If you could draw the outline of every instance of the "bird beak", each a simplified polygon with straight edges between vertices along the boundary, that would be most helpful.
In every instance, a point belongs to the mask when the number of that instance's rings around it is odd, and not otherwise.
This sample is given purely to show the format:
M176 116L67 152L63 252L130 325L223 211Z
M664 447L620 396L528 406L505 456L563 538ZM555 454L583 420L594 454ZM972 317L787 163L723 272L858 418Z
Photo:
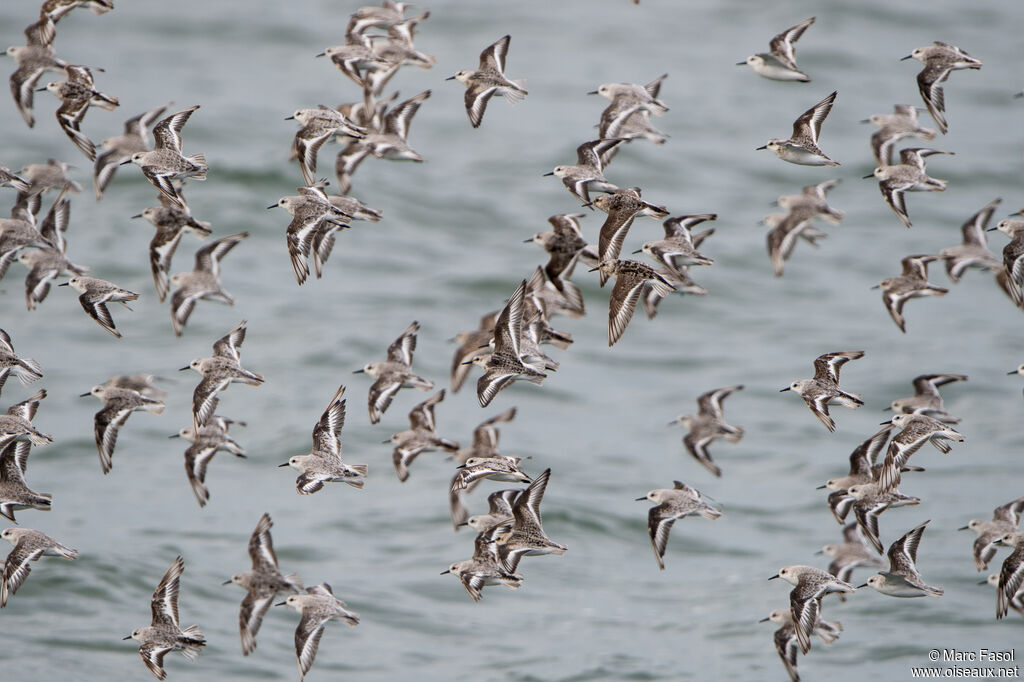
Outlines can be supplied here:
M119 165L126 165L131 163L131 161L130 159L120 163Z
M449 569L445 569L447 570L441 572L440 575L442 575L450 573L450 571Z
M180 434L175 434L168 436L169 439L178 438L180 437Z
M393 442L389 439L386 440L382 441L381 440L382 444L387 444Z
M864 584L856 586L856 589L867 587L868 585L869 584L865 583Z
M902 61L913 58L913 55L908 55L904 57L899 60Z
M141 218L144 216L140 213L141 214L137 214L130 217L133 219L136 219Z
M644 501L648 498L644 497L639 497L641 498L635 498L634 502L635 501Z
M326 52L322 52L316 55L314 56L316 57L322 57L326 56Z
M284 120L294 120L296 116L292 115L287 117L284 117L283 121Z
M789 387L785 387L787 388L780 389L779 393L780 392L784 392L789 391L792 389Z
M1008 372L1007 375L1012 375L1017 374L1017 370L1015 370Z
M365 373L365 370L363 369L357 369L356 371L355 369L352 373L356 374L361 373Z
M457 78L454 75L452 76L448 77L444 80L454 80Z
M123 637L122 640L127 640L132 639L132 636L130 635Z
M590 91L585 94L589 95L595 95L599 94L597 90L593 91Z
M770 580L776 579L780 577L779 574L776 574L767 579Z
M458 523L456 527L461 527L470 525L467 523L469 522L463 522L459 524Z
M279 606L286 605L287 602L285 601L284 601L274 604L274 606Z
M995 227L991 227L986 229L987 232L995 231L999 228Z
M65 282L58 285L59 286L69 286L70 284L69 282Z
M816 555L820 555L824 554L824 551L822 550L820 550L814 553ZM823 485L822 487L824 487Z
M35 89L35 92L42 92L47 90L47 87L43 86L45 87Z
M181 368L180 367L178 371L185 371L190 369L189 365Z
M596 271L600 269L599 265L598 267L595 267L588 270L588 272L592 272Z
M827 485L824 484L817 487L816 486L816 490L819 490L827 488Z
M891 406L888 406L883 408L883 411L890 411L892 409Z
M91 396L91 392L87 392L87 393L80 394L79 398L80 397L87 397Z
M967 530L969 529L969 526L964 526L957 529L958 531Z
M232 583L232 580L228 579L230 580L225 581L220 584L224 585L227 585Z
M274 204L266 207L268 211L269 210L278 207L278 204Z
M771 619L768 617L766 617L761 619L757 622L767 622Z
M550 172L549 172L542 174L542 177L550 176L554 175L554 172L552 171Z
M279 463L278 468L289 466L289 463L287 462L284 463L280 464Z
M746 63L744 60L743 62L739 62L734 65L741 66L746 65Z
M760 147L759 147L754 150L763 150L767 149L767 145L765 145Z
M893 423L890 421L884 421L879 424L880 425L887 425Z
M977 583L979 585L986 585L988 581L987 580L983 580Z
M523 239L523 243L531 243L533 240L532 236L531 238L524 240Z
M864 124L862 123L870 123L870 119L862 119L857 122Z
M874 177L874 175L873 173L868 175L862 176L862 179L870 179Z

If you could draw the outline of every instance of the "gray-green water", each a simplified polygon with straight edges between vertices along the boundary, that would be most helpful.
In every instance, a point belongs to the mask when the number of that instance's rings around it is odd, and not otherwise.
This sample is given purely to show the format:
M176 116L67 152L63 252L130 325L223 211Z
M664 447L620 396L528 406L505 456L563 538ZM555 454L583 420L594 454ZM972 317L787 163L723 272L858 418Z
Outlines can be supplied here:
M973 271L943 299L912 301L906 308L908 335L898 333L871 286L898 271L900 257L954 245L963 220L996 196L1005 198L999 219L1024 204L1021 182L1024 103L1010 96L1024 86L1018 33L1024 11L1016 2L659 2L431 3L416 46L438 58L434 70L404 69L391 83L405 97L433 89L411 126L410 143L429 160L421 165L366 161L356 174L353 193L386 217L342 233L323 279L296 287L284 246L285 213L263 209L301 184L298 168L287 162L294 108L355 100L356 88L316 52L340 42L354 2L123 2L102 18L77 10L58 24L59 56L105 69L96 85L122 99L118 112L90 111L82 128L94 141L120 133L123 119L164 102L202 106L185 128L185 153L205 152L211 164L208 182L189 185L189 204L220 235L248 229L252 236L225 259L224 286L239 298L234 309L201 303L180 340L153 293L146 255L150 227L128 218L156 201L135 167L122 169L100 203L87 191L72 201L69 256L142 296L133 312L112 310L125 339L117 341L84 316L72 292L57 288L33 314L24 310L20 265L4 279L0 321L19 351L42 362L48 392L36 422L56 443L33 451L28 482L55 497L51 514L22 510L17 518L82 551L76 564L43 559L0 616L0 678L149 679L133 644L119 638L149 621L149 595L176 554L186 560L181 599L182 624L200 623L210 643L194 665L169 655L170 679L295 679L294 611L271 610L252 656L241 658L236 625L241 589L219 583L248 565L245 544L261 513L270 512L282 567L313 583L325 580L364 618L357 629L330 624L309 679L405 680L786 679L762 616L787 604L789 587L765 580L784 564L822 564L812 553L840 536L816 485L844 471L847 456L921 372L966 372L971 381L944 391L968 441L943 457L928 447L914 458L928 473L905 478L904 492L922 497L921 506L887 512L880 521L885 544L927 518L919 565L925 579L946 589L943 599L895 600L870 591L823 611L844 624L842 639L799 660L805 679L907 679L932 648L1010 648L1023 641L1020 617L994 621L994 590L976 585L969 534L954 529L1023 493L1021 380L1005 374L1024 360L1022 317L986 275ZM437 408L440 434L466 442L477 422L514 404L520 415L502 430L502 451L531 456L528 471L554 470L544 505L545 529L568 553L523 561L523 589L488 588L478 605L442 569L472 553L472 535L452 532L445 497L452 466L436 454L421 455L405 485L393 475L388 438L423 394L403 391L379 426L370 427L365 413L366 378L349 372L375 358L413 318L423 323L414 368L444 386L453 347L444 341L499 305L544 256L522 240L545 228L548 215L579 210L557 179L540 177L591 137L605 100L583 94L605 81L645 82L664 72L668 114L654 122L673 137L661 148L635 142L617 155L607 177L678 213L718 212L717 233L703 248L717 263L694 274L710 295L666 300L653 324L639 314L615 348L606 348L606 291L578 270L590 313L580 320L555 320L577 340L543 388L515 385L481 411L469 385ZM982 71L954 72L946 86L950 133L931 144L957 156L932 158L930 173L950 181L947 193L908 195L913 230L904 229L871 182L870 129L856 121L900 103L919 104L916 63L898 59L933 40L948 40L985 61ZM165 438L187 424L195 374L175 372L243 318L250 320L243 364L267 377L263 388L233 387L222 396L220 412L250 423L235 434L251 454L247 462L220 455L209 468L210 505L198 508L182 471L182 443ZM779 280L772 277L759 221L777 196L831 177L844 179L830 199L848 215L817 251L801 244ZM308 449L310 429L340 382L349 385L345 460L371 464L364 491L334 485L309 498L294 493L295 472L275 465ZM171 376L166 413L133 415L121 433L110 476L101 476L91 435L96 400L75 397L116 372ZM683 452L681 432L663 427L707 389L737 383L747 386L726 403L727 418L748 432L742 443L711 448L725 475L716 481ZM530 96L514 109L495 99L478 131L467 124L462 86L442 79L475 64L479 51L505 33L513 35L507 73L528 79ZM36 129L27 130L10 101L0 107L0 163L16 168L54 156L78 165L77 179L88 185L92 169L56 126L53 96L38 93ZM808 373L821 352L862 347L868 356L844 369L843 383L868 403L856 412L836 409L838 432L828 434L795 396L777 390ZM663 573L657 570L646 532L647 506L632 500L675 479L685 480L719 501L725 514L715 523L689 518L674 527ZM793 118L834 89L840 93L820 139L838 169L791 166L753 148L789 132ZM772 83L732 64L765 49L772 34L813 14L818 18L798 44L799 63L815 80L809 84ZM38 3L18 0L0 5L0 26L7 44L19 44ZM628 251L661 233L657 223L641 219L625 244ZM197 242L185 237L174 270L187 269ZM584 219L585 233L595 242L603 213ZM321 151L321 174L330 175L336 146ZM9 380L4 405L31 392Z

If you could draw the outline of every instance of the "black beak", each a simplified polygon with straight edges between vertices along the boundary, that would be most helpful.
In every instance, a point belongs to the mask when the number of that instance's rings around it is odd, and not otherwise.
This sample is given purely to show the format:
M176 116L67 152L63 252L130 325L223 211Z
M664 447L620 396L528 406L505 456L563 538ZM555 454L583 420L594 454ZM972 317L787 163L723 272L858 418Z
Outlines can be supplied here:
M126 165L131 163L131 161L130 159L120 163L119 165Z
M322 57L326 56L326 52L322 52L316 55L314 56L316 57Z
M448 77L444 80L454 80L457 78L454 75L452 76Z
M381 440L382 444L387 444L393 442L389 439L386 440L382 441Z
M765 145L760 147L759 147L754 150L763 150L767 149L767 145Z
M588 272L592 272L596 271L600 269L600 266L596 267L595 267L588 270Z
M739 62L734 65L741 66L746 65L746 61L742 61L744 62Z
M542 177L550 176L554 175L554 172L552 171L550 172L549 172L542 174Z
M467 526L470 524L467 522L463 522L459 524L458 523L456 527L458 528L459 527Z
M816 486L816 490L826 489L827 487L828 486L824 484L817 487Z
M363 369L357 369L359 370L355 370L351 373L365 373L365 370Z
M42 92L47 90L48 89L44 86L45 87L35 89L35 92Z
M985 585L989 582L987 580L983 580L977 583L979 585Z
M179 368L178 372L179 371L185 371L190 369L190 366L184 366L186 367Z
M873 290L875 289L879 289L881 286L881 284L878 284L871 287L869 288Z
M1013 375L1018 373L1017 370L1015 370L1008 372L1007 375Z
M887 425L892 423L891 420L889 421L884 421L879 424L880 425Z
M769 578L768 579L769 581L780 577L779 574L776 574Z
M913 55L908 55L904 57L899 60L902 61L913 58Z
M287 117L284 117L283 121L284 120L294 120L296 116L292 115Z
M274 204L266 207L268 211L269 210L275 208L279 206L279 204Z
M957 529L958 531L967 530L969 529L969 526L964 526Z
M137 214L130 217L133 219L136 219L141 218L144 216L140 213L141 214Z
M596 90L595 91L591 91L586 93L588 95L596 95L600 93Z
M132 636L130 635L123 637L122 640L127 640L132 639Z
M79 398L80 397L88 397L92 395L91 392L87 392L87 393L80 394Z
M180 434L175 434L168 436L169 439L178 438L180 437Z
M792 389L789 387L785 387L787 388L780 389L779 393L780 392L784 392L789 391Z
M869 584L865 583L864 584L856 586L856 589L867 587L868 585Z
M284 601L274 604L274 606L279 606L286 605L287 602L285 601Z
M285 462L285 463L280 464L279 463L278 468L289 466L289 462Z
M70 284L69 282L65 282L58 285L59 286L70 286Z
M647 499L646 496L645 497L635 498L634 502L635 501L644 501Z
M818 555L823 555L824 553L823 549L818 551L813 554Z
M632 252L630 253L632 254L638 254L642 252L642 249L638 249Z
M220 584L224 585L227 585L232 583L232 580L228 579L230 580L225 581Z
M870 123L870 119L861 119L863 120L859 120L858 122L863 124L864 123Z
M523 243L531 243L533 240L532 236L531 238L524 240L523 239Z
M441 572L440 575L442 575L450 573L450 571L449 569L445 569L447 570Z
M758 621L759 623L763 622L767 622L770 621L770 617L767 617L763 618Z

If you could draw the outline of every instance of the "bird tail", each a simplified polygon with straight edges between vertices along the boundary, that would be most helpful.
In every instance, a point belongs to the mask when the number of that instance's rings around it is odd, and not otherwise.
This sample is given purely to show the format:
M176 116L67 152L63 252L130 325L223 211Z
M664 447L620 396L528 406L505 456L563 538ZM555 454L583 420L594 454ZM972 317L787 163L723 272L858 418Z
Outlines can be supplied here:
M25 386L42 377L42 372L41 367L35 359L27 358L21 358L20 363L12 368L13 373L17 376L23 385Z
M202 181L206 179L206 172L208 169L208 164L204 154L198 154L187 157L190 162L200 167L200 172L192 176L196 180Z
M193 625L182 631L182 635L187 639L183 649L181 649L182 654L191 662L195 661L200 652L202 647L206 645L206 640L198 625Z
M526 89L526 80L518 80L514 81L511 81L515 88L505 88L502 93L505 100L511 104L515 104L525 98L528 93Z

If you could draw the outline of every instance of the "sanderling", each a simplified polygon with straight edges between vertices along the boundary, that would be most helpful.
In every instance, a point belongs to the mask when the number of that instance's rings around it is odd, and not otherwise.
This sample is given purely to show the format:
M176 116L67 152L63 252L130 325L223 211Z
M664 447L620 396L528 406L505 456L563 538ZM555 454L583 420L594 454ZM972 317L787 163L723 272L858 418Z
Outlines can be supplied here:
M826 156L818 146L818 140L821 126L831 109L838 92L834 91L795 120L791 137L787 140L779 139L770 140L757 150L767 149L784 161L801 165L822 166L820 165L836 166L841 165Z
M608 346L613 346L622 336L632 317L644 285L649 282L656 292L663 297L675 290L675 286L670 280L642 262L633 260L604 260L595 270L600 270L602 274L615 277L615 284L609 298Z
M339 211L353 220L360 220L372 222L379 222L383 214L381 210L369 207L365 205L355 197L339 194L327 195L328 201Z
M367 129L356 125L340 112L324 105L319 105L316 109L299 109L284 120L296 120L304 126L295 134L294 145L305 183L311 186L315 181L318 151L327 140L337 135L348 136L357 139L364 138Z
M311 494L320 490L326 482L342 482L360 490L363 486L368 467L364 464L350 465L341 460L341 452L342 446L340 436L344 424L346 412L345 386L340 385L312 431L313 445L310 454L293 456L279 467L290 466L300 472L300 476L296 478L296 489L299 494Z
M94 166L94 189L97 200L101 198L104 191L121 163L131 158L134 153L147 151L149 146L149 129L153 122L165 111L169 104L152 109L129 119L124 124L124 132L121 136L105 139L101 145L105 152L97 156Z
M5 166L0 166L0 187L10 187L21 193L29 191L29 185L27 180Z
M458 525L467 525L481 532L493 529L500 525L513 523L513 515L512 506L522 489L505 489L491 493L488 497L489 510L487 514L471 516Z
M31 442L10 442L0 453L0 515L17 524L13 511L29 508L50 511L52 503L52 494L38 493L29 488L24 478L31 446Z
M452 573L458 577L474 602L480 601L483 587L489 585L497 585L502 584L511 589L515 589L519 587L523 579L522 575L503 568L495 557L492 544L485 533L480 533L474 542L474 553L471 559L453 563L441 575Z
M854 568L864 566L885 567L879 558L870 550L870 546L865 540L858 525L854 522L844 526L843 530L844 542L840 544L827 544L817 554L823 554L832 559L828 571L838 579L846 582L850 581ZM839 594L840 600L845 601L845 594Z
M119 430L126 422L132 412L143 410L155 414L161 414L165 406L162 401L146 397L134 390L97 385L92 388L90 392L84 393L81 397L94 396L103 401L104 406L94 417L94 434L102 470L104 474L108 474L112 466L112 457Z
M16 592L28 576L31 569L29 563L37 560L41 556L56 556L71 560L78 558L78 551L65 546L39 531L25 528L8 528L0 532L0 537L9 541L14 547L6 558L0 583L0 607L5 606L9 596Z
M151 374L135 374L131 375L117 375L113 376L101 385L105 387L124 388L134 390L146 397L161 400L165 397L167 393L154 385L154 381L163 380L162 378Z
M918 108L909 105L897 104L893 106L894 114L874 114L860 123L871 123L879 129L871 136L871 144L873 153L878 166L892 165L893 159L893 152L895 143L907 137L912 136L925 141L930 141L936 137L936 131L919 126L918 119Z
M430 397L413 407L408 416L410 425L409 429L395 433L385 443L395 444L392 458L397 477L404 482L409 476L408 468L420 453L440 448L452 453L460 448L458 443L438 436L436 432L436 421L434 411L437 404L444 400L446 390L442 389Z
M488 101L495 94L502 95L511 105L522 100L528 94L523 81L511 81L504 76L506 58L510 42L510 35L505 35L493 44L484 49L480 55L478 70L461 70L447 80L457 80L466 86L465 105L471 124L475 129L481 124Z
M644 243L641 249L633 252L634 254L643 252L669 269L679 272L680 267L695 265L711 265L714 260L699 253L693 243L691 229L702 222L717 219L717 214L699 214L697 215L684 215L670 218L663 223L666 237L662 240Z
M395 394L402 388L416 388L426 392L433 388L434 383L415 374L411 370L419 326L418 321L413 321L387 349L387 361L370 363L352 373L367 373L375 379L369 390L368 397L368 408L370 423L375 425L389 406Z
M170 277L169 284L177 288L172 294L170 303L172 327L176 336L181 336L185 325L198 300L217 300L230 306L234 304L234 298L223 289L220 280L220 260L241 241L250 235L247 231L223 237L209 243L196 251L194 269L189 272L176 273Z
M269 514L263 513L249 540L248 549L252 564L252 570L236 574L222 584L238 584L248 592L241 602L239 617L239 629L243 656L249 655L256 647L256 637L264 616L277 594L282 591L301 593L304 588L297 574L282 575L279 569L277 557L273 547L270 530L273 524Z
M1016 532L1020 523L1021 515L1024 510L1024 496L995 508L991 521L980 519L972 519L969 523L957 530L973 530L978 536L973 546L974 561L979 572L987 568L997 550L997 542L1007 533Z
M170 288L170 269L173 256L185 231L189 231L200 239L212 234L211 223L194 219L187 207L181 208L161 194L161 208L151 207L131 218L144 218L155 227L156 231L149 245L149 258L156 292L160 301L164 301Z
M915 389L915 396L893 400L889 408L898 413L916 414L925 414L945 422L955 424L962 420L945 411L942 398L938 390L939 387L957 381L967 381L968 376L959 374L929 374L915 377L912 382Z
M917 550L921 537L929 521L925 521L909 531L890 546L887 553L890 566L888 571L871 576L865 584L858 587L870 586L883 594L894 597L907 598L929 596L940 597L944 592L942 588L926 585L916 568Z
M519 468L522 458L518 457L495 454L488 456L476 456L470 457L463 463L458 466L458 471L452 480L450 489L451 493L466 489L475 482L484 478L489 478L496 481L510 482L531 483L532 479Z
M628 106L660 116L669 111L668 107L658 98L662 81L669 75L663 74L647 84L642 86L634 83L608 83L600 85L596 90L586 93L590 95L600 95L622 108Z
M93 75L88 67L68 64L64 69L67 75L67 81L50 82L43 89L52 93L62 101L56 113L57 120L63 130L85 156L94 161L96 157L95 146L80 130L80 124L90 106L94 105L110 111L119 105L118 98L105 94L94 89Z
M895 427L890 423L886 423L883 428L870 436L856 447L849 456L849 472L846 476L830 479L816 489L829 489L835 491L844 491L853 485L868 483L875 480L876 463L878 456L886 446L891 430Z
M650 117L652 113L659 116L668 111L667 107L658 99L662 82L669 74L662 75L643 86L630 83L616 83L604 84L588 94L599 94L610 100L611 104L602 112L598 125L600 139L621 139L628 141L642 136L657 145L664 144L670 136L650 125ZM607 150L601 157L602 163L607 165L618 150L618 147Z
M17 260L29 269L25 283L25 301L28 310L33 310L48 296L51 284L57 277L67 274L82 276L90 270L86 267L77 265L68 260L65 254L66 244L62 233L67 227L70 199L60 197L49 210L41 226L41 235L57 246L39 248L19 253Z
M350 216L331 202L323 187L326 180L322 180L318 184L297 188L299 195L282 197L276 204L266 207L270 209L280 205L293 216L286 230L286 242L290 259L298 284L303 284L308 277L309 271L307 260L311 254L317 279L321 277L323 266L329 257L335 242L334 234L337 230L350 227L348 220Z
M186 659L193 662L207 643L198 625L193 625L183 630L179 625L178 610L179 582L184 569L184 562L179 555L167 570L154 592L151 602L152 618L151 625L137 629L123 639L134 639L142 643L139 649L140 656L149 671L159 680L165 679L166 673L163 667L163 660L167 653L174 651L180 651Z
M126 309L131 310L127 303L138 299L138 294L121 288L110 282L99 278L76 275L58 286L70 286L80 292L79 301L85 311L102 327L117 338L121 338L121 333L117 331L109 311L105 305L109 302L117 302L122 304Z
M30 358L21 358L15 353L11 339L6 331L0 328L0 392L11 373L19 379L24 387L39 379L43 376L41 367L38 362Z
M816 184L803 187L800 194L781 195L775 203L789 213L814 218L821 217L836 225L840 223L845 214L840 210L832 208L827 201L828 193L836 186L841 183L841 179L832 179Z
M5 275L10 264L16 259L19 252L24 248L30 246L55 249L55 245L36 228L34 217L24 203L19 202L12 208L12 218L0 218L0 280Z
M770 80L808 82L812 80L797 67L793 45L802 35L807 28L815 22L816 17L812 17L802 22L789 28L773 37L770 43L770 51L766 53L758 53L735 65L749 65L759 75Z
M721 476L721 470L712 460L706 448L717 438L724 437L728 442L737 443L743 438L744 430L740 427L735 427L725 423L722 407L722 401L735 391L744 389L742 384L715 389L707 392L697 398L698 412L696 416L682 415L668 424L670 426L680 424L689 431L683 438L683 442L688 452L703 466L716 476Z
M900 164L876 167L871 175L864 176L864 180L873 177L879 179L879 187L884 199L908 229L911 225L906 207L904 192L911 191L945 191L948 181L929 177L926 172L925 157L937 154L953 155L955 153L923 148L905 148L900 151Z
M513 523L511 532L496 539L499 560L506 572L513 573L522 557L549 554L563 555L568 548L549 539L543 529L540 510L540 506L551 472L549 467L541 475L537 476L529 486L519 494L513 505Z
M1024 220L1004 219L998 223L995 228L989 228L988 231L998 230L1010 237L1011 241L1005 245L1002 253L1003 259L1003 268L1001 272L997 273L996 278L1001 287L1018 307L1024 308Z
M243 368L240 363L240 348L246 336L246 321L242 320L233 330L213 344L214 355L210 357L193 359L188 366L181 368L181 371L192 369L202 375L202 379L194 390L192 406L193 416L193 425L196 430L212 417L217 406L219 392L226 389L231 383L241 383L257 386L263 383L263 377Z
M15 205L24 205L34 215L38 213L41 203L42 195L51 190L66 190L76 194L82 191L81 185L69 177L68 172L71 168L70 164L50 158L45 164L31 164L22 168L19 175L28 181L29 187L18 195Z
M18 67L10 76L10 87L16 106L29 128L34 127L35 120L33 112L34 94L38 82L44 72L48 70L63 72L69 63L58 58L52 45L53 37L53 24L45 18L25 28L27 44L23 46L11 46L5 52L16 59Z
M664 557L671 528L675 521L693 514L698 514L706 519L714 520L721 516L722 511L707 504L700 492L688 485L679 481L674 481L674 489L657 489L649 491L644 497L636 498L636 501L650 501L656 505L649 510L648 519L648 527L651 543L660 569L664 570Z
M815 374L813 378L796 381L779 392L792 390L802 397L812 412L826 427L832 433L835 429L835 424L829 413L828 404L837 403L852 410L864 404L859 395L846 392L839 388L839 377L841 366L849 361L864 357L864 351L844 351L823 354L814 360Z
M483 458L492 457L498 454L498 445L500 433L497 424L506 423L514 419L517 413L517 408L513 407L482 422L474 429L472 444L467 448L461 448L452 454L453 459L460 465L464 465L470 458ZM449 499L450 513L453 524L456 530L467 521L469 516L468 511L462 502L461 489L458 482L463 473L462 468L458 468L452 479L449 490ZM475 482L466 486L468 492L475 487Z
M46 389L41 389L30 397L10 407L5 414L0 414L0 449L15 441L28 441L33 445L45 445L52 442L52 437L37 430L31 423L37 413L40 402L47 397Z
M824 595L835 592L846 593L855 593L856 587L818 568L800 565L786 566L768 580L782 578L795 587L790 593L791 611L795 632L802 652L806 654L810 648L810 637L820 617L821 600Z
M301 682L314 662L320 640L327 622L331 620L340 620L351 626L356 626L359 622L359 614L347 610L345 602L335 597L329 584L323 583L306 588L306 594L291 594L285 601L274 604L289 606L302 615L295 632L295 647Z
M958 283L960 278L967 269L973 267L998 272L1002 270L1002 263L987 247L986 231L988 223L1002 199L997 198L978 211L961 226L962 244L942 249L938 255L944 260L948 276L954 283Z
M1006 557L1002 565L998 584L997 607L997 619L1001 619L1007 612L1010 605L1018 596L1024 585L1024 533L1014 531L1005 534L997 541L1003 545L1015 547L1012 553Z
M964 436L947 424L923 413L902 413L892 416L891 424L903 429L892 437L883 466L879 473L878 484L880 490L884 491L897 487L900 481L900 473L907 460L927 442L931 442L936 449L945 454L952 449L945 441L964 442Z
M766 237L766 247L769 254L775 277L781 277L784 273L784 263L789 257L797 244L797 239L815 231L814 227L811 222L811 217L804 212L784 214L771 214L762 221L771 228ZM809 239L813 245L818 246L813 240Z
M432 91L426 90L404 101L390 109L384 116L380 130L370 130L360 143L376 158L398 161L408 161L423 162L424 158L409 146L407 140L412 119L422 102L430 97Z
M66 14L75 9L80 7L87 8L95 15L101 15L114 8L114 0L45 0L39 13L48 17L55 23Z
M488 406L498 392L516 380L522 379L540 385L547 374L524 362L520 347L522 336L523 313L526 282L523 279L495 320L493 339L494 348L490 355L475 355L469 361L482 367L485 373L477 381L477 397L482 408Z
M557 315L565 315L575 318L580 317L586 312L582 292L570 279L577 259L573 258L564 270L558 273L557 268L563 265L559 262L560 256L553 255L545 267L537 266L527 286L527 299L532 301L538 311L541 324L546 324L546 320ZM550 273L554 273L553 279Z
M901 260L902 272L899 276L887 278L872 288L883 290L882 300L892 319L901 332L906 333L905 322L902 311L906 302L913 298L932 296L942 296L948 293L948 289L930 284L927 280L927 269L928 263L938 260L938 256L921 254L906 257Z
M476 356L488 357L490 353L488 346L494 334L494 320L497 313L485 316L481 321L481 328L457 333L451 340L459 345L453 356L450 372L451 380L451 390L454 394L461 388L470 370Z
M369 6L361 7L352 14L347 29L347 33L361 34L369 28L377 27L387 29L397 24L407 21L404 17L404 12L412 3L398 2L391 0L383 0L382 6Z
M347 77L361 88L370 88L365 72L390 68L390 64L373 50L371 41L367 36L357 33L346 33L346 43L342 45L334 45L315 55L317 57L328 57L335 66Z
M943 88L939 84L946 81L951 71L961 69L981 69L982 61L972 57L958 47L939 41L934 41L934 45L914 49L912 53L900 60L915 59L924 64L924 68L917 76L918 87L923 100L938 127L944 135L949 127L944 117L945 107Z
M772 611L769 616L758 622L772 622L781 626L774 634L774 641L778 655L782 661L792 682L801 682L797 668L797 656L800 651L791 610L786 609ZM817 635L825 644L830 644L838 638L842 628L842 623L823 620L819 617L813 628L813 635Z
M890 508L916 505L920 503L920 498L904 495L894 488L882 492L878 483L872 482L852 486L846 491L863 537L870 542L880 555L884 549L879 538L878 518L881 513Z
M568 191L586 205L591 203L589 191L597 191L611 193L619 188L604 179L601 156L623 140L617 139L598 139L581 144L577 149L577 165L559 165L543 176L549 176L553 175L561 179Z
M1008 600L1008 607L1013 609L1024 617L1024 583L1017 590L1015 595ZM998 588L1000 577L999 573L988 575L987 579L978 583L981 585L989 585Z
M209 492L205 484L205 477L209 463L218 451L227 451L240 458L247 457L245 450L233 439L228 434L229 424L238 422L214 415L206 424L197 429L193 426L184 428L169 438L181 437L191 443L184 453L184 466L190 486L201 508L209 501Z
M181 132L188 119L200 105L194 105L162 119L153 129L155 148L150 151L137 152L121 164L133 163L139 166L147 179L168 199L181 208L186 208L185 201L172 184L172 180L190 177L201 181L206 179L208 167L204 154L183 157Z

